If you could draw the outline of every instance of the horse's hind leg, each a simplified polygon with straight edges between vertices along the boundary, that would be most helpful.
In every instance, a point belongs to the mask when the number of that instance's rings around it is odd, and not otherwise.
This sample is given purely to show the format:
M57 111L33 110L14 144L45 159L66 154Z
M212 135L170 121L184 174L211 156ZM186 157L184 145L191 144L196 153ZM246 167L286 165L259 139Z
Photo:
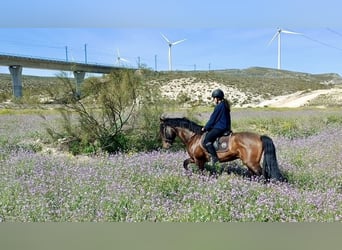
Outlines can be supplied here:
M246 164L251 174L259 176L262 175L262 169L259 163L257 162L247 162L244 164Z

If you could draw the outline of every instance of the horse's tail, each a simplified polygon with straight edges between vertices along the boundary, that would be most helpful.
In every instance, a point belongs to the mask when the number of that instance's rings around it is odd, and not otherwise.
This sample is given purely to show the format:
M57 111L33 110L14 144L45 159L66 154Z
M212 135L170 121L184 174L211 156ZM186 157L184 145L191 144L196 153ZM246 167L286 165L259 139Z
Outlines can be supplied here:
M273 142L271 138L265 135L264 135L260 137L262 142L264 154L263 158L262 168L262 172L263 176L267 179L274 179L280 181L284 181L286 180L281 173L278 164L277 160L275 147Z

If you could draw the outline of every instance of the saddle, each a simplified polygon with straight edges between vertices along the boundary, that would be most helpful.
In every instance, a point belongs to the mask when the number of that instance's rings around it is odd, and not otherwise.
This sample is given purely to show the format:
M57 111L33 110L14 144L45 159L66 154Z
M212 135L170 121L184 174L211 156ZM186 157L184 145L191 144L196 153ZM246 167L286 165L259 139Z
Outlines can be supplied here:
M228 145L229 147L229 140L232 133L232 131L227 131L221 136L217 138L213 144L214 147L216 151L227 151L229 150ZM205 133L202 138L202 146L205 136L206 133Z

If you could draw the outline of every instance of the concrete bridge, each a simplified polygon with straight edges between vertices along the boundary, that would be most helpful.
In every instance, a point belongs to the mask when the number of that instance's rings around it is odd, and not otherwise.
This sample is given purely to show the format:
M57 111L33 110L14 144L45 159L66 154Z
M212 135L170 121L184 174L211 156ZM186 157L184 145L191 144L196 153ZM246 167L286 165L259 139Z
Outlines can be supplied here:
M29 68L44 69L52 70L71 71L73 72L76 82L76 91L79 95L80 86L84 79L85 73L89 72L94 73L100 73L107 74L114 70L123 69L118 67L95 64L80 63L74 62L70 62L54 59L48 59L29 57L9 55L0 54L0 65L4 66L8 66L12 77L13 95L18 98L22 97L22 69L25 67Z

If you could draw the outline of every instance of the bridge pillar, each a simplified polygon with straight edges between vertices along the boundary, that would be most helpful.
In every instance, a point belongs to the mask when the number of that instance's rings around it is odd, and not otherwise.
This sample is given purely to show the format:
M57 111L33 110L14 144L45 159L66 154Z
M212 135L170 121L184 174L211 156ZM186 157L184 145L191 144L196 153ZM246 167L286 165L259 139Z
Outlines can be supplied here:
M77 97L80 97L81 93L80 87L82 83L84 80L85 76L85 72L83 71L74 71L73 73L76 80L76 93Z
M18 65L11 65L13 66L9 66L9 70L11 74L12 78L13 93L14 97L19 98L23 97L22 96L22 66Z

